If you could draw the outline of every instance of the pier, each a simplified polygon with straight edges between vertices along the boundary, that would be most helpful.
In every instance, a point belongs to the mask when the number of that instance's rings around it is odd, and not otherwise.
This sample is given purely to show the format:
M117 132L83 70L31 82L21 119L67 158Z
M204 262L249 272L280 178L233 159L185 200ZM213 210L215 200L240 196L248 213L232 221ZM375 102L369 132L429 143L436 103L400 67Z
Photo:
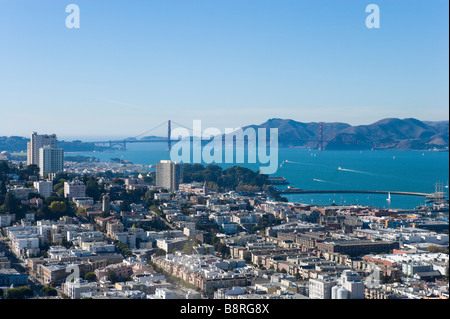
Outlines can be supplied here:
M308 190L292 188L291 189L281 190L275 191L276 194L284 195L295 194L372 194L395 195L414 196L430 198L434 198L436 194L432 193L409 192L399 191L391 191L369 190Z

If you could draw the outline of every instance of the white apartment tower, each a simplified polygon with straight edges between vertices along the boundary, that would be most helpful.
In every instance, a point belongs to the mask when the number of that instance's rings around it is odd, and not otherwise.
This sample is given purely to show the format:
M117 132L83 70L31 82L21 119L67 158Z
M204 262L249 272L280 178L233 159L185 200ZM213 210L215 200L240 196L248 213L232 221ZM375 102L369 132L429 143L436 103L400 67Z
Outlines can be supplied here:
M48 146L52 148L56 148L57 144L57 138L55 134L47 135L48 134L40 135L35 132L31 133L31 138L27 145L27 165L39 165L39 149L45 146Z
M156 186L164 188L170 190L178 190L179 185L182 181L182 168L181 164L167 160L162 160L158 163L156 163Z
M52 174L57 173L63 171L64 161L64 154L63 149L57 149L57 138L55 134L47 135L49 134L40 135L35 132L34 131L31 135L30 141L27 145L27 165L37 165L40 170L40 175L43 177L48 174Z
M63 149L57 148L53 148L46 146L39 149L39 161L40 175L43 177L48 174L52 174L57 173L63 171L64 167L64 153Z

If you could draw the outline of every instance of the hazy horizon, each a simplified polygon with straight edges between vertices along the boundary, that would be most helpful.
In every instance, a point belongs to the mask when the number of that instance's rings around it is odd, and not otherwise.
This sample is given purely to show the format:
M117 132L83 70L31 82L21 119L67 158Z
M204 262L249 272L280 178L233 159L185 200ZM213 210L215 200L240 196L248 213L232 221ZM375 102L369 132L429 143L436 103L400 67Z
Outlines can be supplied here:
M102 141L113 140L117 140L136 137L136 136L112 135L70 135L58 134L58 132L36 132L39 134L56 134L59 141L65 141L69 142L77 140L80 140L84 142ZM167 137L167 125L162 128L163 132L160 134L154 134L150 133L146 135L139 136L138 138L154 136L159 137ZM369 125L388 118L384 118L382 119L378 119L370 123L356 124L346 123L354 126L365 125ZM417 119L423 122L449 122L449 119L443 120L436 120L438 121ZM7 137L16 136L27 138L30 136L33 131L30 131L30 133L26 135L11 135ZM242 126L253 125L259 125L271 119L267 119L267 120L261 123L250 123ZM284 118L281 120L293 120L297 122L302 122L294 119L290 119ZM307 123L320 123L318 122L304 122ZM206 125L202 129L208 128ZM402 120L408 118L399 118ZM228 127L224 125L223 129ZM325 123L333 123L331 122L322 122ZM174 128L172 125L172 129Z

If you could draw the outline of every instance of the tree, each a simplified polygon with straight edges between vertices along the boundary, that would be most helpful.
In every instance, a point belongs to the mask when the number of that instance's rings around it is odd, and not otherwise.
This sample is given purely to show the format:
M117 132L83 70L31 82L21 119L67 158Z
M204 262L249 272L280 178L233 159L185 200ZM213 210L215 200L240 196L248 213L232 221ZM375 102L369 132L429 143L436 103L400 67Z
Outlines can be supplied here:
M182 250L183 253L188 254L192 254L194 251L194 243L192 242L187 242L184 246Z
M7 194L6 183L5 181L1 181L0 188L0 195L5 195Z
M37 218L40 219L51 219L52 217L52 213L48 205L43 205L37 212Z
M51 212L56 215L61 216L66 213L68 209L66 203L61 201L53 201L49 207Z
M7 161L2 161L4 160L0 161L0 180L3 180L10 171L10 168Z
M102 186L98 184L97 179L92 176L88 176L85 181L86 189L86 194L88 197L92 197L95 201L99 201L101 198L102 191L104 190Z
M22 218L24 214L20 201L17 199L15 197L12 193L8 192L5 197L3 204L0 208L0 212L9 213L14 213L16 214L16 218L18 219Z
M14 288L9 288L11 289L8 289L4 292L3 297L5 299L23 299L23 296L18 289Z
M163 249L159 248L156 253L156 256L162 256L166 255L166 251Z
M42 288L40 292L42 292L40 293L46 296L57 296L57 290L55 288L48 286L46 286Z
M222 256L229 256L230 254L230 250L227 245L222 243L215 235L213 238L213 246L214 246L216 251L222 254Z
M122 211L129 212L131 210L130 206L130 202L129 204L128 200L123 200L120 204L120 210Z
M111 216L111 213L106 211L102 211L100 216L103 218L105 218Z
M153 190L149 190L145 193L144 197L144 201L147 207L149 207L155 205L156 205L154 197L154 194L158 191Z
M32 297L34 294L32 289L28 287L21 287L19 288L11 288L6 291L3 295L4 299L23 299L27 297Z
M92 282L98 281L97 280L97 278L94 272L88 272L85 276L85 280Z
M40 169L36 164L32 164L27 166L26 166L19 175L24 179L28 179L29 176L34 176L39 174L40 170Z
M113 180L113 184L117 184L123 186L125 183L126 182L122 179L120 178L116 178Z
M446 250L445 248L434 245L431 245L426 248L427 253L428 252L433 253L447 253L448 255L448 247Z
M145 199L148 199L153 200L154 198L154 194L158 192L155 190L148 190L145 194Z
M115 283L119 281L120 279L118 275L113 271L112 270L108 270L108 272L107 277L110 282L114 284Z
M61 179L56 183L55 183L53 188L54 192L58 194L59 197L64 197L64 183L68 180L62 179Z

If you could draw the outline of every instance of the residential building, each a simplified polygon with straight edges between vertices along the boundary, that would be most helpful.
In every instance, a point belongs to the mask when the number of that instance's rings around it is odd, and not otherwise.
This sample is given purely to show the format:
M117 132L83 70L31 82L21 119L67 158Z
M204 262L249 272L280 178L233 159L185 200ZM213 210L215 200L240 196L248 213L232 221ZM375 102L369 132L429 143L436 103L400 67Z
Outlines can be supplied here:
M96 282L90 282L83 280L76 280L74 281L69 281L64 283L63 285L63 289L64 293L72 299L79 299L85 296L91 296L93 295L99 290Z
M399 243L397 242L376 241L354 240L338 240L334 241L326 241L317 243L317 248L319 251L326 252L346 254L352 256L365 255L365 254L386 252L387 253L393 250L399 248Z
M122 222L118 221L114 221L112 222L108 222L106 225L107 236L113 237L115 233L123 232L124 230L124 226Z
M37 191L35 188L31 188L15 186L11 191L15 198L19 200L28 200L30 194L33 193L37 193Z
M8 268L10 269L0 269L0 286L6 287L15 286L22 286L27 284L28 282L28 275L19 273L18 271L12 268Z
M179 163L168 160L163 160L156 164L156 186L170 190L178 190L180 184L182 180L182 167Z
M86 189L84 183L78 180L75 180L71 182L65 182L64 185L64 197L69 199L70 201L74 198L81 197L81 198L86 197Z
M40 135L35 132L33 132L31 136L30 141L27 145L27 165L39 165L40 161L40 156L39 152L40 148L47 146L51 148L56 148L57 144L57 138L55 134L50 135L44 134L46 135Z
M198 287L204 293L212 295L215 290L222 288L231 288L235 286L244 286L248 285L248 280L244 272L247 268L244 262L232 264L232 263L210 255L187 255L177 252L175 255L168 254L164 257L152 256L152 261L158 266L162 268L170 274ZM233 271L228 271L224 269L236 267Z
M9 226L15 221L15 214L3 214L1 215L0 216L0 227L4 227Z
M53 182L51 181L37 181L35 182L34 183L34 188L36 188L37 189L39 194L45 197L49 197L53 191Z
M309 281L309 297L312 299L331 299L332 295L331 294L331 290L336 284L336 280L333 278L326 276L320 276L322 277L314 278L310 278Z
M55 174L63 171L64 167L64 150L60 148L53 148L49 146L45 146L39 149L39 161L38 165L40 170L40 175L43 177L49 174Z
M188 243L188 238L186 237L181 237L179 238L162 239L158 239L156 240L157 246L158 248L162 249L168 253L174 250L179 250L183 249L186 243Z
M364 283L361 280L360 276L355 272L348 270L344 270L341 275L338 281L338 285L334 286L332 289L332 299L364 299L365 287Z
M107 212L109 213L111 209L110 201L110 197L109 194L107 194L103 196L102 201L102 210L103 212Z
M77 207L85 208L86 207L90 207L94 205L94 201L92 197L72 197L72 201L76 204Z
M133 273L133 266L123 262L116 264L110 265L106 267L97 269L95 271L96 276L99 280L103 280L107 279L108 274L111 272L115 273L119 278L125 278L131 276Z

